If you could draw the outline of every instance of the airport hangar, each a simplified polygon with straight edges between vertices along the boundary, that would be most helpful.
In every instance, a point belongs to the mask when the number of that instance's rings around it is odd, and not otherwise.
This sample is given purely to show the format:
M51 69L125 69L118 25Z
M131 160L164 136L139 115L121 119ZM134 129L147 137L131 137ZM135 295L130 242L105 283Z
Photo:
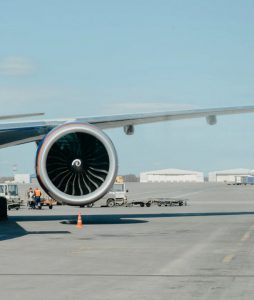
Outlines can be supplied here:
M204 174L201 172L184 170L176 169L164 169L162 170L157 170L145 172L140 173L140 181L141 183L154 182L167 182L171 183L184 182L204 182Z
M225 182L232 183L236 182L236 177L252 176L254 173L254 171L250 169L239 168L237 169L222 170L220 171L209 172L208 176L209 180L209 182L214 182L223 183Z

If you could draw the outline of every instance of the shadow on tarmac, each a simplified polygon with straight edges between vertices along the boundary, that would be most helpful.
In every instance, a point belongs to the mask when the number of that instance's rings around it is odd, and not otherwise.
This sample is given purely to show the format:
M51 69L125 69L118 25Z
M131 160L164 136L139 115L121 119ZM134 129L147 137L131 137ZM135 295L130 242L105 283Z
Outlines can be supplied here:
M82 220L86 225L93 224L103 225L110 224L121 224L144 223L149 222L149 220L145 220L143 219L162 218L192 217L215 216L222 216L245 215L253 215L254 211L241 211L239 212L218 212L182 213L152 213L130 214L108 214L98 215L100 214L92 215L88 215L82 216ZM10 221L20 222L27 221L62 221L61 224L73 224L77 222L77 215L53 215L41 216L27 215L25 216L13 216L9 217Z
M3 221L0 222L0 241L11 239L27 235L36 234L70 234L70 232L68 231L28 231L26 230L16 222L17 221L12 219L14 218L10 218L9 220Z
M87 215L82 217L83 223L86 225L101 225L124 224L131 224L146 223L150 221L144 219L161 218L169 218L188 217L221 216L254 215L254 212L250 211L249 212L243 211L240 212L213 212L191 213L155 213L133 214L120 214L98 215ZM27 231L21 226L16 222L43 221L60 221L61 224L74 225L77 221L77 215L59 215L37 216L25 215L27 216L10 216L8 220L0 222L0 241L11 239L27 235L34 234L69 234L72 232L66 231Z

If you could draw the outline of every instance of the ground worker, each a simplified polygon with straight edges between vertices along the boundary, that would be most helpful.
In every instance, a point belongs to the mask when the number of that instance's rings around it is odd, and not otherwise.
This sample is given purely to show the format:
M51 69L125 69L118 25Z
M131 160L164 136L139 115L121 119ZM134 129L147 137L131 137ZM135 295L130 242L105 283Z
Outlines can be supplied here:
M33 187L30 187L27 193L28 202L28 206L33 209L34 208L35 208L34 192L32 188Z
M41 206L40 199L42 194L38 187L36 187L34 191L34 195L36 207L41 208Z

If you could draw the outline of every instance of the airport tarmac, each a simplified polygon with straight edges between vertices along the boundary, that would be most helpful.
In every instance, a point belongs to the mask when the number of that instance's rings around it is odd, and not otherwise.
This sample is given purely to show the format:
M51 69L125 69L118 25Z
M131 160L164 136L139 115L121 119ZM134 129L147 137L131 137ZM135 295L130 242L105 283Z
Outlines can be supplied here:
M224 184L144 184L134 183L128 185L130 199L143 199L147 197L171 197L188 199L188 205L180 207L144 207L82 208L84 229L76 229L75 224L79 207L59 206L53 209L33 210L24 209L9 212L9 220L0 223L0 291L1 299L62 299L105 299L150 299L189 299L252 299L254 294L254 186L228 186Z

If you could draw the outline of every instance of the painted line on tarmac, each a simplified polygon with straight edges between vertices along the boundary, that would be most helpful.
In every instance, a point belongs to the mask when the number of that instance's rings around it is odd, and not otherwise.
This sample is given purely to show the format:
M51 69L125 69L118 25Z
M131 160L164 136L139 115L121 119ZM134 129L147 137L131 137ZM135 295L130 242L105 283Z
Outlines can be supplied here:
M238 244L239 248L244 244L241 242L244 242L250 239L252 231L254 231L254 225L251 225L250 229L242 236L239 243ZM225 256L223 259L223 263L229 263L235 258L236 254L237 251L232 251L234 252L230 254Z
M223 263L230 263L235 256L235 254L229 254L231 255L226 255L223 260Z
M241 241L244 242L242 241L247 241L250 237L251 233L252 232L248 231L242 236Z

